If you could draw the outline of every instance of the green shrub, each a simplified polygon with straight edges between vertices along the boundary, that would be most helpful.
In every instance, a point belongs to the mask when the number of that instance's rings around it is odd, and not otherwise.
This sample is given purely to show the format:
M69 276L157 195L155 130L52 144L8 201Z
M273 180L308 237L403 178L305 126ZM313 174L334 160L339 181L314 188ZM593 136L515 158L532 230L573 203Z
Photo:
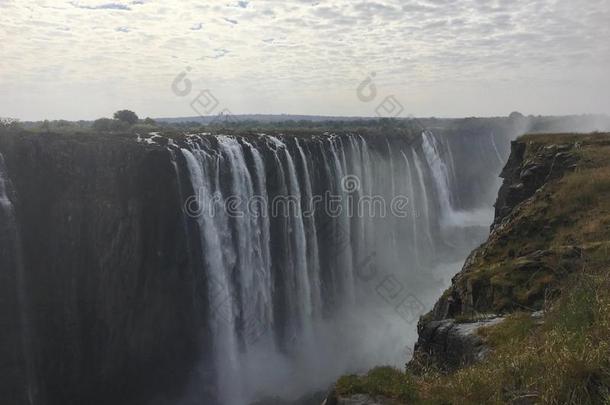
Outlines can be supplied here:
M392 399L402 401L412 401L416 399L416 387L412 376L402 371L392 367L386 366L372 369L365 376L351 375L345 376L340 378L336 385L336 390L339 395L367 394L373 396L382 396Z

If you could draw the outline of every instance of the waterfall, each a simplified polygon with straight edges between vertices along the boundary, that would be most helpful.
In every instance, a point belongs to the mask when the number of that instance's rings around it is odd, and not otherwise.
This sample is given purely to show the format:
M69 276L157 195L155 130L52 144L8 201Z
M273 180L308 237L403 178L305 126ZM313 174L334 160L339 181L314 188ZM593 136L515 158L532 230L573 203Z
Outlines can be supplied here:
M349 200L348 196L349 192L347 189L345 180L348 179L348 174L341 161L337 149L337 138L331 138L329 143L334 171L335 189L334 188L335 196L339 197L340 209L336 225L347 242L351 242L351 225L349 215ZM338 267L340 283L343 288L342 292L345 305L350 305L354 303L355 299L355 285L354 283L352 247L351 243L344 243L338 253L339 263Z
M312 315L312 299L307 260L307 251L301 203L301 193L299 184L297 178L296 170L293 159L286 146L283 142L276 138L270 137L276 145L284 154L287 167L287 186L288 196L296 203L292 206L296 209L286 210L288 226L288 231L292 238L291 243L292 249L291 253L292 259L285 270L290 272L289 277L292 279L286 292L297 297L297 301L295 311L300 321L294 332L309 331L310 320Z
M238 368L238 352L236 330L236 319L235 308L232 301L234 291L230 280L229 267L225 257L229 255L225 242L229 236L228 225L222 211L224 207L218 207L212 198L215 194L214 190L218 185L211 182L212 177L208 173L209 164L208 160L209 156L201 149L190 150L182 149L189 171L199 209L196 218L200 227L202 248L204 252L206 277L208 281L208 293L210 297L210 308L213 313L210 325L213 333L215 358L217 367L218 391L224 394L239 391L240 382L233 379ZM225 401L233 401L233 397L220 397Z
M297 138L295 142L299 155L302 169L303 167L304 191L304 199L305 204L302 209L308 214L303 217L307 224L307 245L308 249L307 260L309 267L308 271L311 287L312 315L316 317L321 315L322 307L322 303L320 274L319 254L317 238L317 232L313 215L315 207L313 201L314 194L311 183L310 172L306 156L302 147Z
M432 133L425 131L422 136L422 146L426 160L431 170L432 175L435 181L436 188L439 195L439 200L441 208L441 217L445 223L449 223L453 217L453 208L451 198L450 175L446 164L441 155L441 150L438 142Z
M366 141L364 137L358 136L360 148L362 181L362 195L367 196L372 196L373 194L372 186L373 182L372 176L372 171L373 167L370 152ZM373 219L371 216L361 213L359 208L359 214L361 217L363 237L363 251L360 255L359 263L365 258L369 256L373 250L373 238L372 234L373 228Z
M62 135L47 137L24 133L0 136L0 292L7 333L0 351L11 373L0 386L0 394L5 402L31 404L80 402L116 383L136 399L150 395L156 404L249 405L268 396L291 400L329 387L341 375L385 364L402 367L408 359L403 348L414 344L418 317L428 310L462 264L468 253L487 237L499 184L497 177L508 154L512 135L500 124L490 138L490 125L462 126L439 122L434 131L417 133L379 128L354 132L291 131L286 133L181 134L165 141L157 134L152 142L131 143L130 139L78 142ZM407 200L406 212L394 211L401 196ZM110 393L99 401L112 402L116 394ZM155 392L144 392L159 381Z
M419 205L421 206L422 214L421 214L424 223L425 235L429 243L433 245L433 241L431 229L431 223L430 208L427 188L425 182L423 175L422 162L416 151L412 149L411 153L414 165L417 173L417 177L419 185L419 193L421 201Z
M259 242L256 245L256 252L259 256L259 265L254 281L258 283L255 289L256 293L256 306L258 310L257 318L265 327L269 327L272 323L273 316L271 290L272 290L271 279L270 225L268 213L266 211L266 197L267 189L264 164L261 154L252 144L244 141L252 156L254 163L254 172L256 183L255 197L251 201L256 202L251 206L246 207L255 220L258 219L258 223L255 229L254 240Z
M392 198L397 195L396 190L395 173L395 169L392 148L388 139L386 138L386 143L388 150L388 155L389 171L388 176L390 180L390 187L389 189L390 193L388 197ZM392 215L388 215L388 228L390 229L391 251L394 256L394 260L398 263L398 255L397 242L396 229L395 225L396 219Z
M412 231L410 240L412 244L415 261L418 267L421 266L420 255L419 254L421 246L421 238L418 237L418 230L416 212L417 212L416 195L414 187L414 180L412 171L410 167L409 160L405 152L401 150L401 154L403 158L406 170L405 176L407 195L409 199L411 229Z
M212 316L209 321L216 374L218 403L243 404L268 392L290 397L326 384L341 373L392 359L390 347L414 330L413 325L405 324L392 309L409 292L425 297L424 291L443 288L424 274L445 260L437 251L451 245L455 234L438 230L449 224L459 232L460 225L450 222L458 212L452 204L460 198L454 195L463 180L458 174L461 162L446 139L424 131L420 144L386 137L375 138L358 135L330 135L321 137L193 135L181 147L190 183L195 194L196 222L199 229L202 254L201 273L207 283L207 295ZM407 198L408 207L405 215L394 215L389 204L400 194ZM393 331L377 335L384 327L383 319L392 319ZM350 340L350 350L340 350L336 344ZM485 236L486 226L475 239L464 242L473 244ZM358 276L367 265L367 277ZM380 213L375 203L386 204ZM389 287L388 280L398 284Z
M503 158L502 157L498 149L495 139L495 135L492 133L490 136L493 149L498 160L499 163L500 161L500 164L504 164L505 159Z

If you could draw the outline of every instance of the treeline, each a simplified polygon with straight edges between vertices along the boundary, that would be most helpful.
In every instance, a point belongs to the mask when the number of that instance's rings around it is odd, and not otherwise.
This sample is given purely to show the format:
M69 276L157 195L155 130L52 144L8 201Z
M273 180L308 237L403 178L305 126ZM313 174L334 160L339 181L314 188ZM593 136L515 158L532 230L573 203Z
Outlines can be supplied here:
M169 136L187 133L256 133L263 132L276 133L281 132L298 134L332 132L383 132L389 130L411 132L422 128L422 124L418 120L391 118L342 120L324 121L298 120L272 121L260 121L252 119L233 119L229 116L222 117L207 123L193 121L181 122L171 122L157 121L151 118L140 119L136 113L130 110L121 110L114 113L112 118L104 117L91 121L48 120L32 122L20 122L15 119L0 119L0 128L23 129L34 132L43 133L49 132L74 134L81 133L96 133L139 134L144 135L154 132Z
M51 132L72 134L77 133L148 133L163 129L156 121L151 118L140 119L136 113L130 110L119 110L113 114L113 118L100 118L94 121L79 120L79 121L58 120L28 121L22 122L17 119L11 118L0 118L0 129L22 129L34 132L44 133Z
M158 130L159 128L155 120L148 117L143 120L140 119L136 113L130 110L120 110L114 113L113 118L102 118L95 120L92 124L92 129L97 132L123 132L127 131L138 132L152 132Z
M559 117L525 116L515 111L507 117L476 118L476 117L446 119L440 118L370 118L338 119L325 121L304 119L276 121L249 119L242 116L221 115L215 118L206 117L206 122L198 121L155 120L151 118L140 119L136 113L130 110L119 110L113 114L112 118L103 117L93 121L70 121L64 120L24 122L9 118L0 118L0 129L7 130L23 129L40 133L89 134L136 134L144 136L154 132L169 137L190 133L237 134L262 133L280 133L300 135L308 135L326 133L344 133L348 132L373 134L382 133L407 134L420 133L424 130L443 131L470 131L495 133L498 129L521 134L528 132L586 132L610 130L610 117L598 115L563 116Z

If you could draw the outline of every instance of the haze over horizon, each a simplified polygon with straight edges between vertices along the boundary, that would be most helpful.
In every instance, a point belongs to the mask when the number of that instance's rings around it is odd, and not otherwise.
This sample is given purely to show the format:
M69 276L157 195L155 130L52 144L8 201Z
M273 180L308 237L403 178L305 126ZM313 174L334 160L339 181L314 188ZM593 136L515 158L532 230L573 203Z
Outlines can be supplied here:
M200 91L208 88L218 104L212 114L226 110L236 114L295 114L345 116L373 116L384 97L394 95L402 107L400 116L504 116L516 109L525 114L557 115L591 113L610 114L610 77L607 72L610 61L610 1L527 0L517 1L440 0L318 1L299 0L280 2L267 0L198 2L190 0L176 4L150 0L23 1L0 0L0 35L3 57L0 61L0 115L24 120L57 119L95 119L121 108L131 108L141 116L167 117L196 115L190 104ZM368 102L357 96L357 87L373 73L378 96ZM193 91L181 96L171 89L173 80L187 68Z

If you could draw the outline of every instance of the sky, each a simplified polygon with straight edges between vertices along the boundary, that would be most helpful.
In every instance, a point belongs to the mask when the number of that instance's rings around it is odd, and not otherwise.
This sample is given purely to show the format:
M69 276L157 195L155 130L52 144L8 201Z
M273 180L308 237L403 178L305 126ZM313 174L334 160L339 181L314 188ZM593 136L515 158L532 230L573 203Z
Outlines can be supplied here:
M364 116L429 116L446 117L507 115L516 110L526 114L610 113L610 0L315 0L164 0L60 0L46 1L0 0L0 116L28 120L51 119L93 119L110 115L118 109L130 108L141 116L162 117L247 113Z

